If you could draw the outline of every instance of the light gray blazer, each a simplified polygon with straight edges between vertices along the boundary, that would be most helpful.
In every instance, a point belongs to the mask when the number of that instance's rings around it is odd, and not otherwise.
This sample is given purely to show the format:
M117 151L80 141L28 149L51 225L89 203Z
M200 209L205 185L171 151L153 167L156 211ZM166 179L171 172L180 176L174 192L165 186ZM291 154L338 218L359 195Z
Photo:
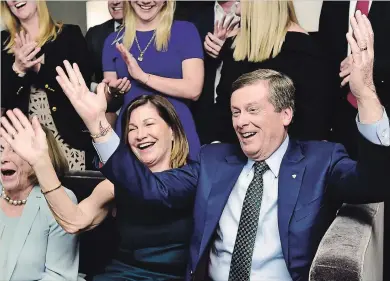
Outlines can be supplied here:
M41 191L39 186L35 186L32 190L29 196L21 217L15 230L15 234L10 242L11 246L8 257L6 280L18 281L35 280L55 281L60 280L72 281L77 280L79 263L79 245L77 236L65 232L56 222ZM66 189L69 196L76 204L78 200L71 191ZM0 228L2 227L0 221Z

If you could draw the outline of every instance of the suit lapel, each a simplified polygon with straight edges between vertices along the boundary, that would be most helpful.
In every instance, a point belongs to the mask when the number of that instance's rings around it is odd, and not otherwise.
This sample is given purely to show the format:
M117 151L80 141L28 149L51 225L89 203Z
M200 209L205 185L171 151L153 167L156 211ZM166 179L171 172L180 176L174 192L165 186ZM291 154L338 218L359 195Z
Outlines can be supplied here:
M289 260L289 234L289 225L298 197L304 174L306 166L305 162L303 161L304 156L298 143L292 140L290 140L289 146L283 159L281 164L278 185L278 221L279 231L284 257L287 264Z
M7 279L8 281L11 277L15 268L18 258L22 250L26 240L36 216L40 207L39 201L43 195L41 193L39 187L35 186L32 190L29 196L21 217L16 228L15 234L11 243L13 245L9 248L13 250L9 252L8 269L8 274Z
M208 198L207 205L206 220L199 252L198 259L202 256L203 252L214 232L221 215L231 192L247 160L243 155L233 155L225 158L225 162L219 163L216 172L215 178L218 179L211 183L211 190Z

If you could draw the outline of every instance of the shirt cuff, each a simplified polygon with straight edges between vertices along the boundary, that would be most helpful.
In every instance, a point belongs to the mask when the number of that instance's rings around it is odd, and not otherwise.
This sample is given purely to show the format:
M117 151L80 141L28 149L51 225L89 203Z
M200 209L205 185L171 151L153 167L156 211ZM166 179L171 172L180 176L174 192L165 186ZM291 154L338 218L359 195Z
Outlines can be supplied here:
M378 121L372 124L364 124L360 123L358 115L357 114L356 120L357 126L359 131L366 139L375 144L385 146L390 146L390 128L389 119L387 115L386 111L384 108L382 118Z
M114 131L107 141L101 143L97 143L93 142L93 145L99 157L100 160L104 165L108 160L114 153L118 147L120 143L120 140L118 136Z
M91 82L90 89L91 92L95 93L96 89L97 89L98 83L94 82Z

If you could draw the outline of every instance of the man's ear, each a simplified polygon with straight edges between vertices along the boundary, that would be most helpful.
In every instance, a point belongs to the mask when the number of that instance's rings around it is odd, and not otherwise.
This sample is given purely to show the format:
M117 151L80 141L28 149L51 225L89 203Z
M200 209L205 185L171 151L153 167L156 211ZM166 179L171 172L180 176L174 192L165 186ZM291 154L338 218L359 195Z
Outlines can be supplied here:
M293 116L293 111L291 107L289 107L287 108L282 110L281 113L281 117L283 125L287 127L288 126L291 124Z

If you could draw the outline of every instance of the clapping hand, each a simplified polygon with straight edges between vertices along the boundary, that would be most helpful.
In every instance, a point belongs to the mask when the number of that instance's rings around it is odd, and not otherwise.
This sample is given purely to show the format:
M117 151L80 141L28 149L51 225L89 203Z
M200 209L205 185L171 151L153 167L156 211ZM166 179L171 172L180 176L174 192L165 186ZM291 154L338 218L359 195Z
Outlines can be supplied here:
M8 110L6 114L11 122L11 124L5 116L1 117L1 123L0 134L17 154L23 159L33 166L41 159L48 159L49 155L48 146L45 133L42 128L36 116L33 117L31 123L25 115L18 109Z
M69 62L65 60L64 64L67 74L59 65L56 69L58 75L56 78L61 87L75 109L84 122L91 134L96 134L100 132L101 125L102 122L106 123L105 114L107 108L106 93L108 86L104 83L100 83L97 88L97 94L90 92L76 63L74 63L72 68Z
M120 53L127 66L128 71L130 75L132 78L141 82L144 83L147 81L148 75L142 70L137 61L130 53L126 47L121 43L117 43L116 46L117 49Z
M213 34L209 33L205 36L204 47L208 55L214 58L218 57L220 51L223 45L227 38L234 36L238 33L239 28L240 19L236 19L233 15L225 24L226 14L220 21L216 21L214 26L214 30Z
M13 48L13 51L15 55L15 59L14 66L15 70L22 73L26 73L30 69L32 69L36 72L38 72L40 68L40 64L42 63L43 57L37 59L35 58L38 53L41 49L40 47L37 47L37 43L31 40L30 36L24 34L24 31L21 31L20 34L16 34L15 40L15 44Z
M122 95L126 93L130 90L131 86L130 80L126 77L117 79L111 78L104 78L102 82L108 85L109 89L109 94L114 94L114 95L118 94Z
M354 36L350 33L347 34L347 39L352 51L352 62L349 77L349 85L352 93L356 98L358 100L363 98L364 99L366 95L372 96L373 92L375 93L375 87L373 81L374 46L374 33L370 22L366 16L362 15L360 11L357 11L355 17L350 18Z

